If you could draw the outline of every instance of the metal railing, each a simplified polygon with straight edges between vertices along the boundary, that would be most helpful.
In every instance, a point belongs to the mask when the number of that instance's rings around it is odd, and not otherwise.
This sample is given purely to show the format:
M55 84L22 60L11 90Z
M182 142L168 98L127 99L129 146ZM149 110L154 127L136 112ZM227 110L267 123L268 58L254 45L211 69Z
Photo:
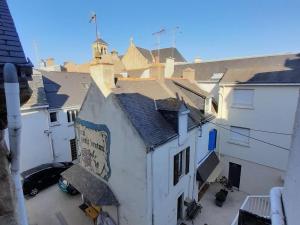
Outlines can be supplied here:
M254 196L247 196L245 200L240 208L241 209L264 218L270 218L270 200L269 196L255 195L257 196L252 195ZM238 225L239 212L237 214L233 221L231 225Z

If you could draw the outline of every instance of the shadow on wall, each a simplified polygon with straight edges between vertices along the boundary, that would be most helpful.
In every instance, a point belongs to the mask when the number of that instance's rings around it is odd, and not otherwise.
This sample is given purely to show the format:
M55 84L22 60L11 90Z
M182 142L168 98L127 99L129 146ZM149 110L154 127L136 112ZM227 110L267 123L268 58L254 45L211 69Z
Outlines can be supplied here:
M243 82L250 83L300 83L300 53L296 55L296 58L288 59L285 61L284 66L287 68L284 68L272 71L263 72L252 75L245 81ZM288 68L291 70L286 70Z
M44 76L43 75L43 79L45 91L48 103L51 109L52 108L62 108L68 99L69 97L69 95L64 94L60 94L59 91L61 87L62 86L57 83Z

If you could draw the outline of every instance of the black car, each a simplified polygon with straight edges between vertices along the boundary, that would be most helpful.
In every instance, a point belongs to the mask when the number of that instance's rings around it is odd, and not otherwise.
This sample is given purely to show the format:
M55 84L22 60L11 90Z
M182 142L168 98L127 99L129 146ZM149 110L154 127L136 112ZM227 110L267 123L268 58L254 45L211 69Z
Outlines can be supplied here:
M71 162L58 162L56 163L49 163L38 166L23 172L21 174L23 185L23 191L24 195L28 195L28 194L32 196L36 195L39 191L52 185L58 182L60 178L60 173L61 173L73 165L73 163Z

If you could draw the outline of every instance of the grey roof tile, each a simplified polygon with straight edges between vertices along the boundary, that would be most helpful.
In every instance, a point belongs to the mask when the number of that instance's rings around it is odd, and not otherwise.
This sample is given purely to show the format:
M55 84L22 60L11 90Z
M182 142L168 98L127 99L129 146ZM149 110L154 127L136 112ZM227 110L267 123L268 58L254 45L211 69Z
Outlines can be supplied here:
M43 107L41 106L47 107L48 105L48 104L44 88L43 81L41 74L40 74L37 73L32 76L32 80L28 81L29 87L31 88L32 92L32 94L30 98L22 107L23 111L25 109L29 109L35 107Z
M227 83L254 84L264 84L269 83L267 84L280 83L300 83L300 67L298 68L292 69L288 69L280 67L265 67L263 68L256 68L234 69L229 69L225 74L221 82L223 84Z
M186 105L191 111L189 115L188 124L189 129L190 129L198 125L203 118L201 105L199 109L194 103L195 99L191 99L187 94L182 92L182 87L178 87L172 80L145 80L141 79L135 80L127 80L118 80L117 87L113 91L121 107L137 131L148 148L155 147L173 138L177 137L178 134L177 129L177 113L179 107L182 103L181 98L185 101ZM205 100L200 95L196 95L197 100L200 101ZM173 110L165 110L167 109L175 109Z
M85 73L65 72L51 72L41 71L43 78L44 85L48 103L49 103L49 108L57 109L61 108L72 107L80 107L84 99L91 81L90 74Z
M149 63L152 63L153 62L153 58L150 50L144 48L138 47L136 47L143 56L147 59Z
M181 77L183 73L183 70L187 68L191 68L195 70L195 79L199 81L210 81L213 74L216 73L225 73L229 69L255 68L266 67L273 67L292 68L296 68L300 67L300 54L284 54L280 55L276 55L253 57L243 58L223 60L214 61L197 63L191 63L180 65L175 65L174 72L174 77Z
M178 50L177 48L172 47L170 48L165 48L159 49L159 62L161 63L165 63L167 58L171 58L170 57L174 58L175 62L186 62L185 58L182 55ZM154 58L158 56L158 50L156 49L157 50L152 50L151 53L152 54Z
M27 61L22 47L20 42L19 37L17 32L7 4L6 0L0 0L0 65L2 65L6 63L13 63L17 65L17 66L26 67L32 67L31 63ZM10 48L9 46L15 46L14 48ZM31 73L31 68L29 72Z

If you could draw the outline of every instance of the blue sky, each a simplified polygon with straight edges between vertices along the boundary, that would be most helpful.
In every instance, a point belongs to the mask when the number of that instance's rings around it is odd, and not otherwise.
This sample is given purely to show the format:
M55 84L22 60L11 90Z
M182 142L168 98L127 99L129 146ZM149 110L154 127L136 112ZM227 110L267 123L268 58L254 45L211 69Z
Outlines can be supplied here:
M91 43L95 38L95 27L88 22L92 11L96 11L100 30L101 37L110 44L110 50L115 49L121 54L125 52L129 44L129 39L132 35L136 45L142 47L151 49L155 48L155 39L151 33L160 30L163 26L167 31L161 38L161 47L168 47L172 45L172 28L179 26L181 32L177 36L177 47L188 60L192 60L197 57L207 60L248 56L263 55L291 52L300 52L300 0L294 0L202 0L186 1L168 0L154 0L150 1L136 0L110 0L106 1L94 0L8 0L23 47L28 57L35 63L37 58L54 57L59 64L70 59L78 63L88 61L91 57ZM34 49L34 42L38 48L38 55Z

